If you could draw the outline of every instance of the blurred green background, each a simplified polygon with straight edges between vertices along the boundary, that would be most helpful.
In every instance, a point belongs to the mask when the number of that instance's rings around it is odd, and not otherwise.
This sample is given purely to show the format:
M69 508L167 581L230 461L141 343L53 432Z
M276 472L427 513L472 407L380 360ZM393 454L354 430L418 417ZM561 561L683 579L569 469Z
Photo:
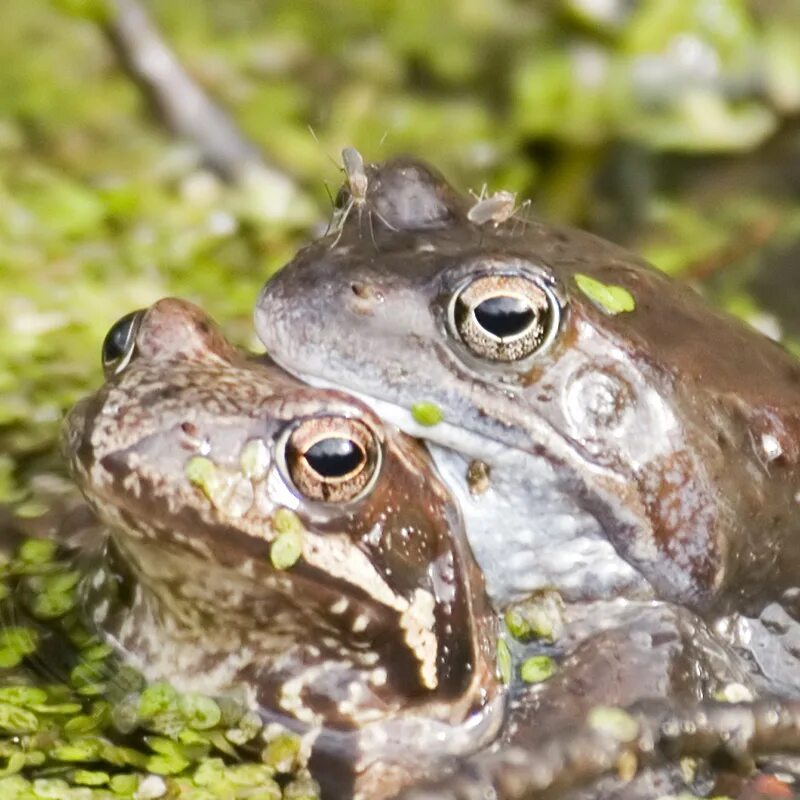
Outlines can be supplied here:
M512 189L532 198L535 214L585 226L643 253L663 269L697 283L715 301L797 348L800 337L800 125L800 0L443 0L426 3L365 0L151 0L145 3L193 76L228 108L246 132L298 185L297 199L280 214L269 213L270 184L227 185L199 165L193 151L163 130L115 59L96 21L104 0L3 0L0 80L0 501L22 500L60 466L54 441L64 408L100 381L100 341L115 319L166 294L180 294L206 307L240 344L254 346L249 313L259 286L331 215L326 183L334 190L342 177L335 163L343 146L353 144L371 161L402 151L431 159L460 188Z

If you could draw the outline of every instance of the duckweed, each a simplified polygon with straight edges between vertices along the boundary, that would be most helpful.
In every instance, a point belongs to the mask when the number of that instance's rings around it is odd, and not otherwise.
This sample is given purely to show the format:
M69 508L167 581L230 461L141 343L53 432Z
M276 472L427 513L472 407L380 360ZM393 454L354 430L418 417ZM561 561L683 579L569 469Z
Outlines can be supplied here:
M255 738L260 733L262 726L259 716L254 711L248 711L239 719L235 726L225 731L225 737L234 745L243 745Z
M110 776L107 772L86 770L75 770L72 774L72 780L77 784L89 786L98 786L108 784L110 780Z
M7 686L0 688L0 702L26 706L36 705L45 703L48 697L47 692L40 688L29 686Z
M556 665L552 658L544 655L540 655L527 658L522 664L520 670L520 676L524 682L531 684L543 682L549 679L556 672Z
M288 783L283 794L284 800L315 800L319 795L319 786L313 779L308 776L302 776Z
M298 533L293 531L279 534L271 544L270 553L270 560L275 569L284 570L293 566L299 559L302 554L302 536Z
M139 782L139 776L131 774L119 774L110 778L109 785L112 791L117 794L124 795L133 794L137 789Z
M635 308L635 301L633 296L625 287L605 284L585 274L575 273L574 279L580 290L596 305L607 314L614 315L624 312L632 312Z
M250 439L243 447L240 456L240 464L243 475L252 480L258 481L263 480L266 476L270 460L270 454L263 440L261 439Z
M45 539L37 539L33 538L25 541L20 547L17 554L19 560L32 564L40 564L51 561L56 551L56 545L53 541Z
M292 511L286 508L281 508L274 513L271 521L273 529L277 535L270 545L270 560L275 569L282 570L292 567L301 557L303 549L303 535L305 530L299 517Z
M290 509L283 507L276 510L272 516L271 521L272 528L278 535L286 533L296 533L300 534L304 533L305 529L302 522L296 513Z
M31 625L16 625L0 629L0 652L10 656L0 668L0 796L5 800L33 800L56 797L60 800L108 800L115 797L133 800L166 797L206 800L296 797L300 800L320 797L315 783L303 774L299 740L294 734L271 731L266 744L261 718L233 696L214 698L195 693L182 694L164 681L147 685L133 668L117 661L113 648L86 629L75 611L59 616L37 618ZM11 593L1 609L6 619L17 619L16 601L30 610L38 607L39 597L75 596L81 576L60 558L56 548L41 545L41 540L27 540L19 547L11 564ZM59 682L39 654L39 648L54 635L73 644L78 660ZM287 509L274 520L282 535L294 535L303 530L299 518ZM273 777L279 773L289 778L283 790Z
M185 468L185 473L186 477L191 483L199 488L212 503L215 503L220 494L220 477L218 467L208 458L201 456L194 456L187 461Z
M139 713L143 718L153 717L166 711L177 708L179 700L179 693L171 686L164 683L154 683L143 690L139 699Z
M277 735L270 740L262 752L262 761L279 773L290 773L295 767L299 753L300 741L296 736L287 733Z
M213 699L197 694L184 694L180 700L180 709L190 727L200 730L204 730L215 727L221 720L221 712L219 707Z
M504 684L508 685L511 681L512 672L511 655L509 647L505 639L499 638L497 643L496 664L498 676Z
M555 591L545 591L535 595L529 599L509 607L504 616L506 627L511 635L519 641L527 641L533 639L538 639L552 642L559 638L564 625L563 618L564 605L561 596Z
M75 597L70 593L60 593L46 593L38 595L32 600L29 607L31 611L37 618L45 620L58 618L63 616L73 609L75 605Z
M434 426L442 422L444 418L443 410L433 402L419 402L412 405L411 410L412 417L418 424L429 427Z

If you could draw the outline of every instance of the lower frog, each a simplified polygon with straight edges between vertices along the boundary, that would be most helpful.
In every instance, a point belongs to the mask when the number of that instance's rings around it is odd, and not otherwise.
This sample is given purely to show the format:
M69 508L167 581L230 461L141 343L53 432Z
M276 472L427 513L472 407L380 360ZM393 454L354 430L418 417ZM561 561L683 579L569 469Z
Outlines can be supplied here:
M410 158L364 167L360 215L348 215L337 232L306 247L264 287L256 309L256 327L269 352L280 364L311 383L351 390L406 431L427 438L438 466L462 505L470 541L498 606L550 585L574 599L625 595L669 599L708 615L759 611L771 601L791 602L800 572L800 364L779 346L737 320L710 309L695 291L672 280L621 248L583 232L522 218L511 205L459 195L432 167Z
M242 685L262 714L302 733L325 797L385 797L445 756L473 750L494 736L502 716L503 691L495 675L495 619L489 612L481 579L464 539L458 512L421 445L385 424L359 402L339 392L306 387L268 361L248 361L235 350L202 312L186 302L168 299L119 320L102 346L106 385L71 410L63 428L63 445L78 485L109 530L109 563L86 583L87 604L95 625L152 679L169 679L181 688L211 693ZM123 583L113 603L104 591L103 578Z

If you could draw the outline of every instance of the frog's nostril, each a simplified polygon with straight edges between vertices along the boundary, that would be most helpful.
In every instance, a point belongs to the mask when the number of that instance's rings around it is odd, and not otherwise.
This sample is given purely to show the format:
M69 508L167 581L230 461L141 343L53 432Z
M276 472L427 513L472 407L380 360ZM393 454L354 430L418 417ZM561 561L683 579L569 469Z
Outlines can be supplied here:
M354 299L352 305L353 310L359 314L373 314L374 306L383 302L384 298L383 292L371 284L360 282L353 282L349 285Z

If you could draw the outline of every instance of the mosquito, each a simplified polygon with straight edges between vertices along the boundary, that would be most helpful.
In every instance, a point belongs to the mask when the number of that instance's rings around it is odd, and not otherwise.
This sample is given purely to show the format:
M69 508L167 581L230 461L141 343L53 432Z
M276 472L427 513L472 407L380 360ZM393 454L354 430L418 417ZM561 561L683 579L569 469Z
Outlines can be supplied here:
M519 220L519 215L527 211L530 207L531 203L530 199L526 200L521 204L517 206L517 193L504 190L499 190L488 196L486 184L484 184L479 195L472 193L476 200L467 213L468 220L479 226L489 223L495 228L512 218ZM527 223L527 218L522 221Z
M372 224L372 213L376 215L386 227L394 231L398 230L375 210L368 208L367 197L369 182L363 159L359 151L355 147L349 146L343 149L341 154L347 194L348 198L344 205L335 211L331 226L337 233L331 248L337 245L342 235L345 223L355 208L360 231L362 219L365 209L367 212L372 240L377 249Z

